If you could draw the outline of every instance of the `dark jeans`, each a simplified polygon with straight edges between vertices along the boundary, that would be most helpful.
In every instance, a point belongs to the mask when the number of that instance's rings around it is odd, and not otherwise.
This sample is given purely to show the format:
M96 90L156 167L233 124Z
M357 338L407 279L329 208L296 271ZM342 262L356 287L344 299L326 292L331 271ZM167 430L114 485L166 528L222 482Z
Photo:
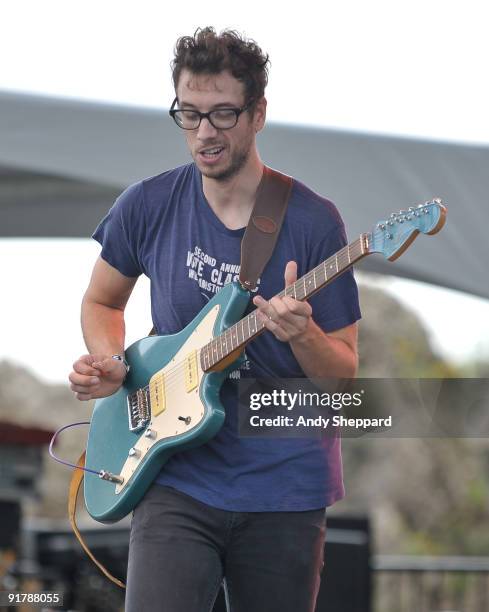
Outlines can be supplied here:
M131 529L125 612L211 612L224 576L228 604L231 612L313 612L320 582L326 526L325 509L300 512L233 512L216 509L170 487L153 484L133 512Z

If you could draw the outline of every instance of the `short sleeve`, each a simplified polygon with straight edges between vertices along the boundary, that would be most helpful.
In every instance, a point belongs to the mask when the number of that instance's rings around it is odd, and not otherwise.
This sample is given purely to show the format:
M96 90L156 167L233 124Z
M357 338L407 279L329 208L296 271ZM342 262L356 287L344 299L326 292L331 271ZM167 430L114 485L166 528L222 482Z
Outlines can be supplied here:
M144 231L144 215L142 191L142 183L137 183L127 188L117 199L107 214L101 221L91 236L102 245L101 257L108 263L124 275L130 277L137 277L144 272L141 260L140 246L142 242L142 235Z
M313 310L312 316L315 322L326 332L331 332L347 326L361 318L358 294L358 290L352 269L349 269L308 300ZM308 270L311 270L336 253L347 244L347 240L344 226L340 225L334 229L312 249L309 260Z

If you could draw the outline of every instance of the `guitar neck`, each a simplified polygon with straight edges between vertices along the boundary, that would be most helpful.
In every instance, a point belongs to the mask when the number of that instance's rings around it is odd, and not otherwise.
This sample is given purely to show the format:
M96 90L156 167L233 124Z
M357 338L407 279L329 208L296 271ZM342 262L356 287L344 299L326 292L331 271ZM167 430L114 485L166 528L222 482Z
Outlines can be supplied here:
M300 301L305 301L369 253L370 233L361 234L359 238L341 249L334 255L324 261L295 282L284 289L276 297L290 296ZM202 369L206 371L212 369L232 354L243 350L247 343L265 330L265 325L257 317L256 309L203 347L200 356Z

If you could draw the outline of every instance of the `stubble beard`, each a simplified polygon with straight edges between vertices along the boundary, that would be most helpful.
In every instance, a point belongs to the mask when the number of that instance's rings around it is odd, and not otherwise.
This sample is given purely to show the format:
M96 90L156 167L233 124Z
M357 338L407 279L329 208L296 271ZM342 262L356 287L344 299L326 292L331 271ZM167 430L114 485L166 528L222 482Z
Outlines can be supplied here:
M251 142L248 142L245 147L235 151L232 156L228 167L221 170L205 169L204 170L200 169L202 175L213 180L225 182L236 176L241 171L248 161L251 149Z

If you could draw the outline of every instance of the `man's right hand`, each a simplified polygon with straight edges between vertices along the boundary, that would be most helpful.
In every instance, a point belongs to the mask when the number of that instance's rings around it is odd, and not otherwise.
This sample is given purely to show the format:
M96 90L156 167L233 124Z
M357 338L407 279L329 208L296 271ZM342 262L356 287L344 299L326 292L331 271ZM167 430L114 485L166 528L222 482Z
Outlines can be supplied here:
M94 354L96 355L84 355L74 362L72 371L69 376L70 386L77 399L83 401L109 396L116 392L122 384L126 375L126 368L123 362L106 355Z

